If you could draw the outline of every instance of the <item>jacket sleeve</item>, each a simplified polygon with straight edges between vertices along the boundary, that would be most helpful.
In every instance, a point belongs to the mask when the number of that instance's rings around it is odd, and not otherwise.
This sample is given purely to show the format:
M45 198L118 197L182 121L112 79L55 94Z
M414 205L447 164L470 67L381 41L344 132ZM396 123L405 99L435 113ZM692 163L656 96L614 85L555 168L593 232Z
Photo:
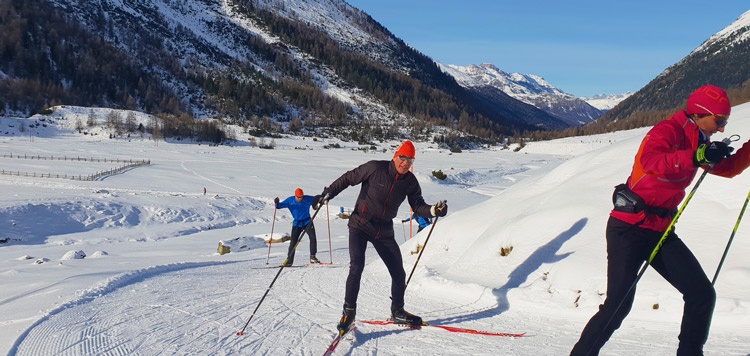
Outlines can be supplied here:
M750 165L750 139L734 154L713 166L710 172L712 174L724 177L730 178L740 174Z
M280 201L276 208L279 209L281 209L288 208L289 204L288 202L289 198L289 197L281 201Z
M411 208L415 215L426 217L431 217L431 205L427 204L424 199L422 195L421 188L415 176L410 176L413 180L414 188L410 189L410 193L408 195L408 201Z
M645 172L658 172L664 174L676 173L690 169L695 169L693 165L693 157L695 150L692 146L688 149L674 150L679 140L683 139L681 132L675 132L670 125L657 125L645 136L638 158Z
M348 187L357 185L364 181L372 172L374 168L374 163L371 161L358 166L352 170L346 172L327 187L324 192L330 195L328 199L332 199Z

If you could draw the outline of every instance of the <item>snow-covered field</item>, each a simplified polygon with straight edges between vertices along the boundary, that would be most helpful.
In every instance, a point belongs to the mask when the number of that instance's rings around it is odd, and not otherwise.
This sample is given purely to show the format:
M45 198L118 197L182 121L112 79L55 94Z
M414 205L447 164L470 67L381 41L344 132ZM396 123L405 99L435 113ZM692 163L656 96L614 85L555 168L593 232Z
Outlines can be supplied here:
M135 137L112 140L100 129L89 130L97 135L73 133L76 115L85 123L90 109L60 108L53 117L0 118L0 156L0 171L84 175L117 167L118 163L42 160L40 156L148 160L152 163L93 181L0 175L0 248L0 352L12 355L321 355L333 337L342 306L348 258L346 221L337 217L341 208L349 212L360 187L352 187L330 202L316 218L319 258L335 265L283 269L242 336L237 336L279 270L270 267L283 261L289 242L267 245L263 241L272 231L275 238L290 231L291 217L285 209L274 212L273 197L289 197L297 186L314 196L342 173L370 159L390 159L396 143L383 144L377 152L361 152L354 143L291 137L275 140L276 149L259 149L242 143L232 147L160 142ZM406 291L406 309L431 322L499 332L527 332L516 339L364 325L339 345L338 355L566 355L603 298L606 261L604 227L611 204L612 187L625 179L645 128L632 131L527 144L521 151L493 149L454 153L420 142L414 168L428 203L447 198L450 214L438 221ZM662 355L675 353L682 309L681 296L653 271L648 269L638 285L634 309L600 354L605 355ZM750 186L750 172L730 180L708 175L680 219L677 230L712 278ZM740 225L716 285L718 300L705 355L750 355L750 255L749 227L745 220ZM359 301L358 318L381 319L388 317L390 281L384 266L370 247ZM394 222L408 274L414 266L416 245L424 243L428 229L409 240L409 225ZM726 131L750 139L750 104L736 107ZM217 244L237 238L248 244L246 249L219 256ZM307 237L298 248L297 264L302 264L310 252ZM442 170L449 178L441 182L432 177L432 170ZM344 148L324 150L323 145L339 142ZM407 204L403 204L399 219L409 216ZM499 254L502 248L513 248L507 256Z

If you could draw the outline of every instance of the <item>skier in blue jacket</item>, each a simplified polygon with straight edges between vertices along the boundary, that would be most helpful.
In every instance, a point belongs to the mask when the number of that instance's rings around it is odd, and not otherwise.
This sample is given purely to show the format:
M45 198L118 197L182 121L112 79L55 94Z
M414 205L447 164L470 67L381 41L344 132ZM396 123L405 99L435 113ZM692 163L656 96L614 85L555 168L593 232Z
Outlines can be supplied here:
M402 220L402 224L411 220L415 220L418 224L418 228L417 233L418 233L427 227L432 224L432 218L425 218L419 215L417 215L413 213L409 218Z
M279 209L288 208L291 213L293 218L290 244L287 257L281 266L292 266L295 255L295 247L300 237L301 233L307 229L307 233L310 241L310 263L321 263L316 257L317 249L317 244L315 228L310 215L310 209L314 197L309 195L304 195L302 188L296 188L294 196L293 195L280 202L278 196L274 200L276 208Z

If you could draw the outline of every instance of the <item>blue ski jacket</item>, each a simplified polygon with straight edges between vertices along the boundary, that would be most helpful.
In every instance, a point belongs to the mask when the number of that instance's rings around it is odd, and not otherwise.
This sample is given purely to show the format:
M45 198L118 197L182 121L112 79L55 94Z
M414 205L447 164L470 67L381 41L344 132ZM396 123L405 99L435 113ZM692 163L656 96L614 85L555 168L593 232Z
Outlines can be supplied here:
M306 227L311 219L310 210L314 196L304 195L301 202L297 202L294 196L291 196L280 202L276 207L279 209L288 208L291 213L294 220L291 226L298 227Z
M431 224L431 220L433 219L427 219L421 216L414 214L412 214L412 216L402 221L406 222L411 221L409 220L415 219L418 224L419 228L422 229L427 227Z

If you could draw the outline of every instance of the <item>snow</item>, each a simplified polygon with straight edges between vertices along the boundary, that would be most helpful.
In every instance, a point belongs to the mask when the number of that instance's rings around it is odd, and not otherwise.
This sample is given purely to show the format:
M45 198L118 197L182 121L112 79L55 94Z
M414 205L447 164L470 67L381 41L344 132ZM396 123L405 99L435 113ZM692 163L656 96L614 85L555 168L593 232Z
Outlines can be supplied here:
M279 270L265 267L279 264L284 258L289 242L264 244L269 237L279 238L290 231L291 217L287 210L273 211L273 197L289 197L297 186L314 195L346 171L370 159L389 159L395 143L383 143L376 152L358 150L357 144L326 139L287 137L275 140L276 149L259 149L241 142L232 146L212 146L149 140L136 135L128 139L110 139L101 125L84 135L73 131L76 116L84 122L93 109L64 107L47 117L0 118L0 156L1 171L58 173L89 172L117 165L88 162L20 159L17 155L147 160L152 163L92 181L0 174L0 241L0 286L0 352L12 355L119 355L123 354L302 355L321 354L333 338L343 302L348 257L346 220L338 217L340 208L350 211L360 187L347 188L316 216L319 258L335 265L283 269L268 290ZM586 322L596 311L606 289L604 227L611 204L612 187L626 178L645 128L602 135L529 143L521 150L495 148L452 153L420 142L414 168L428 203L447 198L450 214L438 221L406 291L406 309L433 323L500 332L527 332L518 339L449 333L441 330L409 330L391 326L362 325L340 344L336 354L369 355L567 355ZM651 269L640 280L632 312L604 348L601 355L661 355L675 352L683 303L679 294ZM729 180L708 175L678 222L678 233L695 254L709 276L713 276L750 185L750 173ZM747 219L740 224L716 285L718 299L705 355L747 355L750 351L750 263L742 257L750 253ZM382 319L388 316L390 283L386 269L370 246L357 309L359 319ZM417 246L424 244L429 228L409 240L409 225L394 222L408 275L415 263ZM726 133L750 137L750 103L735 107ZM306 237L298 247L297 262L302 264L310 252ZM239 247L227 254L216 253L219 242ZM449 178L441 182L431 176L433 170L442 170ZM409 216L407 204L402 205L398 220ZM94 109L102 121L110 109ZM253 314L243 336L235 335ZM323 149L334 142L343 145L340 149ZM147 123L148 117L138 113L137 120ZM505 257L499 251L513 248Z
M563 99L567 101L575 97L566 93L549 84L544 78L533 74L507 73L492 64L471 65L465 66L438 64L442 71L454 77L464 87L478 87L489 86L497 88L514 98L531 105L542 108L552 106ZM596 109L605 111L609 110L631 95L632 93L622 94L601 94L590 97L578 97ZM548 104L539 106L540 101Z
M708 47L710 45L718 41L728 38L744 28L750 26L750 9L748 11L739 16L734 22L720 31L713 35L702 44L691 52L691 54L701 51ZM733 42L739 45L750 37L750 32L744 32L736 38Z
M590 105L598 109L606 111L611 109L622 101L626 99L634 93L628 92L623 94L605 94L595 95L591 97L581 97L581 99L585 101Z

